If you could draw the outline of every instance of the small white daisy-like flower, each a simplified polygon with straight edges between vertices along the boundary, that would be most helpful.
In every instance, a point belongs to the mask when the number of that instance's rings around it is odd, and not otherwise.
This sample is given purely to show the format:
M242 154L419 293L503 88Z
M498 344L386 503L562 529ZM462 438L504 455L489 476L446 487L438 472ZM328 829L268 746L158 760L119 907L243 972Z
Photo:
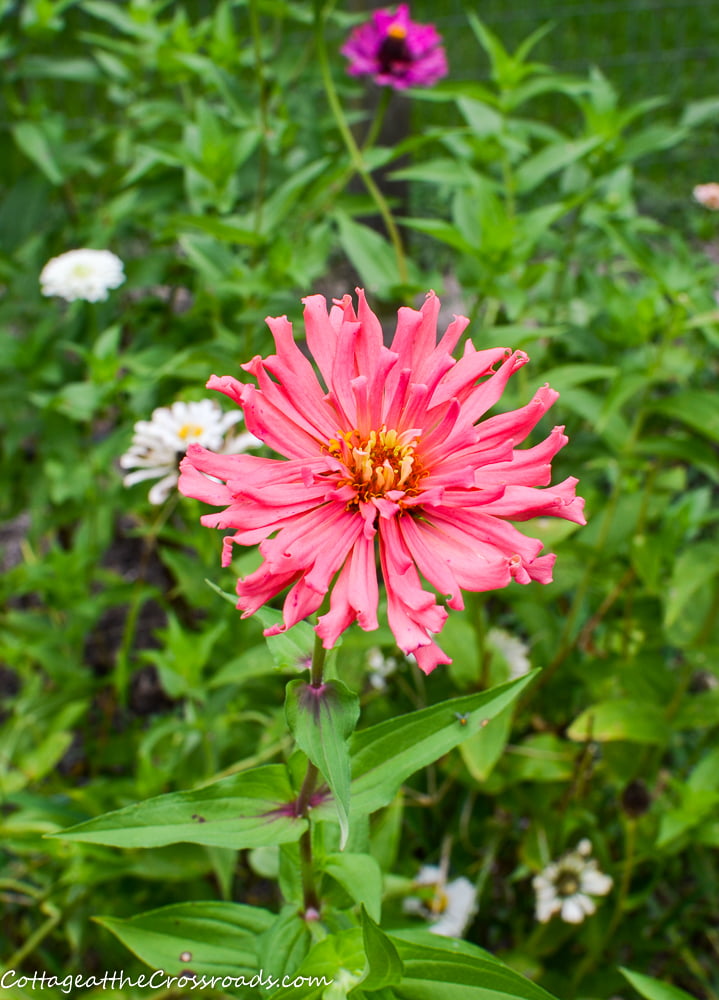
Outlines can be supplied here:
M693 189L693 196L696 201L703 206L711 210L715 211L719 210L719 183L713 182L696 185Z
M579 842L576 848L550 864L539 874L533 878L532 884L536 894L536 919L544 924L555 914L559 914L562 920L568 923L578 924L595 912L596 907L592 897L604 896L611 890L613 883L611 877L601 872L595 860L591 858L592 846L589 840L585 838Z
M379 647L373 647L368 651L366 659L369 670L368 675L369 683L375 690L384 691L387 687L387 677L395 673L398 667L398 660L394 657L385 657Z
M125 280L122 260L110 251L82 248L69 251L49 260L42 269L40 279L42 294L46 296L59 296L70 302L80 299L90 302L106 301L109 290L119 287Z
M415 886L431 888L431 894L423 893L422 898L408 896L403 905L404 912L420 916L430 921L429 932L439 935L450 937L461 937L477 910L476 887L464 876L448 882L439 866L423 866L414 880Z
M119 458L122 469L135 469L122 479L126 488L147 479L158 479L149 492L149 502L155 505L163 503L177 483L179 475L179 462L191 443L198 443L211 450L226 454L243 452L252 447L262 445L261 441L248 432L227 436L227 432L243 417L240 410L224 413L218 403L213 400L204 400L196 402L177 401L169 407L155 408L150 421L142 420L135 424L133 439L129 450Z
M532 667L528 656L529 648L525 643L504 629L493 627L487 633L486 637L488 644L494 648L505 661L509 669L509 679L514 680L528 673Z

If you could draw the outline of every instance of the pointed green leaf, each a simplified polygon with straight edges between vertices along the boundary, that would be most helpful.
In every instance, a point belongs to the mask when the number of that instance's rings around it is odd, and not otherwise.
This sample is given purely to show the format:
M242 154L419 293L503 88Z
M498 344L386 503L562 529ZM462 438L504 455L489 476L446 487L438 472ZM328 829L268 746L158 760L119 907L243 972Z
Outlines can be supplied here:
M522 163L515 174L517 191L521 193L528 193L538 186L549 176L581 158L601 143L602 136L594 136L582 140L568 141L564 140L546 147Z
M350 787L351 766L347 740L353 731L359 716L359 698L340 681L331 681L315 686L300 680L288 683L286 699L286 713L289 726L298 746L319 770L333 793L341 829L341 847L345 845L349 831Z
M273 636L266 636L265 640L276 665L279 669L298 668L304 665L309 667L315 642L315 633L309 622L301 621L288 630ZM265 629L282 623L282 613L266 607L260 607L253 616L260 621Z
M652 977L632 971L619 966L619 970L628 982L647 1000L695 1000L692 996L682 989L667 983L662 982Z
M361 911L361 922L364 946L367 962L366 971L358 987L363 991L374 991L398 984L401 980L403 972L403 964L393 942L381 929L377 923L370 917L363 907Z
M361 981L366 963L362 934L358 927L327 936L314 945L301 965L293 971L295 977L289 976L292 983L272 995L272 1000L314 1000L321 997L325 1000L345 1000L350 990Z
M696 389L682 391L651 404L651 409L686 425L695 430L700 434L715 442L719 442L719 408L716 404L716 394L712 391L700 391Z
M670 580L664 595L664 618L666 626L671 626L678 621L687 605L698 591L709 586L709 581L719 573L719 554L715 541L702 541L684 548L675 559Z
M551 1000L551 995L483 950L466 942L437 936L425 931L401 931L390 934L404 967L402 981L393 988L395 995L402 1000L507 1000L512 997L521 1000Z
M482 692L453 699L379 724L354 734L350 742L352 765L351 809L358 814L370 813L390 803L403 782L412 774L432 763L477 732L517 698L537 675L535 671L518 679Z
M509 706L491 720L487 727L476 732L460 745L460 752L466 767L474 779L479 782L486 781L502 753L507 742L511 728L512 716L512 707Z
M378 863L368 854L342 852L328 855L321 863L321 869L337 881L356 902L362 904L373 919L379 921L381 912L382 876Z
M112 812L55 834L58 838L123 847L153 847L180 842L186 842L239 849L298 840L307 826L307 821L293 815L291 808L296 797L284 765L266 765L227 778L197 790L166 794Z
M385 297L392 288L400 285L400 279L396 255L390 243L381 235L369 227L357 222L342 212L335 212L339 241L345 253L360 276L365 287L373 293Z
M65 173L56 156L56 146L47 126L40 123L29 121L23 121L12 126L13 136L17 145L40 170L51 183L57 185L62 184L65 179Z
M185 903L168 906L129 918L99 917L93 918L109 930L132 952L154 969L161 969L171 976L190 970L200 975L255 975L258 969L256 943L257 935L267 931L274 921L274 915L265 910L237 903L215 901Z
M662 745L667 742L670 732L662 710L658 705L626 699L617 699L597 703L583 712L576 718L567 731L569 738L576 741L596 740L600 742L625 741L634 743Z

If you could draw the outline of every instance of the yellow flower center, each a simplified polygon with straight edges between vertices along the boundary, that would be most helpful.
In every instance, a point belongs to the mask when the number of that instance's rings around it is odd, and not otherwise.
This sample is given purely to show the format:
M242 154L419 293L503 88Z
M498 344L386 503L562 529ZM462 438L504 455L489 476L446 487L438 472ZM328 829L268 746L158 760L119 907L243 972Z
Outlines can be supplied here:
M556 882L556 886L557 892L560 897L566 897L574 895L579 890L579 882L575 871L564 870L559 873Z
M405 39L407 35L407 31L404 26L396 22L390 24L386 32L387 36L396 39Z
M364 439L357 430L338 433L338 438L330 440L328 447L329 453L340 460L348 470L349 476L340 480L339 485L351 485L355 492L355 497L348 506L355 506L362 502L368 502L374 497L380 497L389 491L398 490L406 494L415 494L418 481L424 475L415 455L417 441L414 430L401 432L383 427L378 431L374 430Z
M178 435L183 441L187 441L189 439L197 439L203 434L204 429L201 425L188 423L182 426L178 431Z
M432 915L440 915L446 911L449 901L446 892L441 888L438 885L435 890L435 893L429 905L429 910Z

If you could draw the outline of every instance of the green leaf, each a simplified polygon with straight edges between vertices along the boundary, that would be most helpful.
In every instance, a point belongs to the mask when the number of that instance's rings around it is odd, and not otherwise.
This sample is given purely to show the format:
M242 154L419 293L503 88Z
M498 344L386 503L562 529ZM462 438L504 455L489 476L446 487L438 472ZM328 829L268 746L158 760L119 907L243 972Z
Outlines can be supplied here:
M719 802L719 747L715 747L707 753L692 771L687 780L680 785L680 801L677 808L669 810L662 816L657 843L657 847L664 847L676 840L688 831L716 815L716 807Z
M537 733L529 736L518 745L512 745L505 761L508 778L512 783L521 782L561 782L570 780L574 770L574 761L579 749L552 733Z
M174 228L189 227L202 230L203 232L224 242L235 243L248 246L258 246L263 242L263 238L256 232L250 230L234 221L232 217L215 218L211 216L189 215L178 215L170 218L167 223Z
M596 740L600 742L625 741L635 743L664 745L668 740L670 731L662 709L655 704L627 699L616 699L597 703L583 712L576 718L567 731L569 738L576 741Z
M400 280L396 255L391 245L378 233L366 226L355 221L343 212L336 211L335 216L338 228L339 240L343 250L357 271L367 291L385 298L392 288L400 284Z
M695 1000L692 996L683 990L670 984L664 983L654 978L635 972L620 966L619 970L628 982L647 1000Z
M308 922L299 914L297 905L291 904L284 906L271 925L257 940L258 966L263 969L269 969L275 978L294 973L306 956L311 944L311 939Z
M48 132L47 127L39 123L28 121L23 121L12 126L12 131L16 144L41 171L52 184L59 185L65 181L65 173L55 155L55 146Z
M361 913L361 923L364 946L367 962L366 971L357 989L364 991L374 991L398 984L401 980L403 972L403 965L396 948L391 940L371 917L362 906Z
M389 936L396 946L398 955L404 966L404 972L401 982L393 987L394 994L402 1000L505 1000L509 997L519 1000L550 1000L551 995L486 952L466 942L437 936L425 931L398 931Z
M171 905L125 919L113 917L94 917L97 922L108 929L131 951L152 968L161 969L169 975L178 975L187 970L200 974L215 975L252 976L258 972L256 937L270 928L275 919L274 915L263 909L230 902L204 901Z
M476 175L467 164L454 158L445 157L430 160L395 171L391 174L391 180L411 180L434 184L446 184L451 186L466 185L472 184L476 179Z
M239 849L298 840L307 826L307 821L292 815L292 804L296 796L284 765L266 765L224 779L198 790L165 794L109 813L55 834L58 838L121 847L155 847L173 843L186 842Z
M455 226L443 220L430 218L426 219L404 217L400 220L405 226L427 234L437 240L450 246L464 254L472 255L477 253L478 247L469 242L458 230Z
M309 667L315 642L315 632L308 622L302 620L290 629L274 636L264 637L276 666L283 670L292 668L297 669L304 665ZM254 617L260 621L265 629L269 628L282 623L283 617L281 612L263 606L254 613ZM236 597L232 600L236 604Z
M719 553L715 542L703 541L682 549L675 560L669 584L664 594L664 619L667 626L673 625L680 617L688 604L699 590L705 588L711 579L719 573Z
M567 364L549 370L543 373L543 377L561 394L571 387L598 380L615 379L619 373L619 369L614 366L591 364Z
M410 775L432 763L470 737L515 700L536 675L535 671L526 676L483 692L456 698L379 724L354 734L350 742L352 765L351 809L353 813L370 813L390 803L401 785Z
M52 57L37 55L25 56L22 61L21 72L23 78L52 79L66 80L88 84L98 84L102 79L102 75L97 65L90 59L76 57L62 58L56 54Z
M562 141L546 147L536 154L524 161L517 170L515 176L517 191L521 193L528 193L538 186L549 176L579 159L596 147L602 142L602 136L593 136L586 139L575 141Z
M319 770L332 791L337 809L341 832L341 847L346 844L349 831L350 789L350 758L347 740L355 728L360 710L358 697L339 681L329 681L317 687L299 679L288 683L285 708L289 727L298 746Z
M342 852L327 855L321 862L321 870L328 874L342 886L355 902L363 905L374 920L379 921L381 912L382 882L382 875L378 864L373 857L366 854Z
M680 392L651 404L652 411L656 412L685 424L704 436L715 442L719 442L719 409L717 405L716 394L711 391L701 391L692 389Z
M460 745L460 752L466 767L474 779L480 783L486 781L505 748L511 728L512 714L512 706L509 706L500 713L484 728L475 733Z
M357 927L328 936L314 945L299 968L294 969L289 977L291 984L272 995L272 1000L314 1000L321 997L325 1000L346 1000L349 991L360 982L366 962L361 931Z

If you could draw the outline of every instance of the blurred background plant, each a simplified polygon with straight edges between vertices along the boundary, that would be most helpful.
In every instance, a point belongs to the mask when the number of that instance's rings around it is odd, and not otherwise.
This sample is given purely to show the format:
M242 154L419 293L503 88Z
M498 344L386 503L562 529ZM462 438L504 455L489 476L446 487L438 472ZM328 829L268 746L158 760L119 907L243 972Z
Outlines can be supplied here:
M505 44L488 9L448 14L443 29L451 75L431 87L402 94L348 76L340 45L366 15L351 6L230 0L214 4L134 0L29 0L0 5L3 117L0 253L3 593L0 658L1 734L3 957L9 966L60 973L131 967L129 924L97 925L92 916L128 919L143 910L194 899L236 900L278 911L277 848L250 852L190 844L124 851L45 838L45 834L160 793L194 787L290 753L281 704L285 681L306 666L299 645L267 650L258 620L244 620L204 579L227 591L258 562L251 551L219 569L219 539L199 526L200 505L171 494L160 506L147 500L152 480L125 487L119 458L131 447L134 423L175 402L207 399L204 382L269 349L265 315L299 316L299 298L314 291L337 296L359 283L386 317L433 286L451 312L469 315L475 345L523 347L531 356L502 405L521 406L545 380L562 394L551 415L571 436L555 478L579 473L590 524L543 527L558 558L553 585L477 596L444 627L443 644L455 662L426 679L394 649L390 631L346 634L340 676L361 695L366 725L541 667L544 671L518 704L411 781L403 795L373 819L370 843L384 874L384 927L398 928L434 920L431 895L409 916L403 906L423 865L441 865L439 879L468 878L477 889L464 934L561 997L627 995L627 981L651 1000L661 1000L651 976L710 1000L719 995L716 850L719 846L719 549L716 543L718 452L716 267L709 254L716 216L690 198L698 177L686 152L707 146L719 104L719 81L678 108L652 93L618 88L611 73L595 68L570 73L550 67L553 32ZM586 840L613 886L584 921L538 920L532 881ZM43 297L38 277L48 259L81 246L113 251L123 262L127 280L98 302Z

